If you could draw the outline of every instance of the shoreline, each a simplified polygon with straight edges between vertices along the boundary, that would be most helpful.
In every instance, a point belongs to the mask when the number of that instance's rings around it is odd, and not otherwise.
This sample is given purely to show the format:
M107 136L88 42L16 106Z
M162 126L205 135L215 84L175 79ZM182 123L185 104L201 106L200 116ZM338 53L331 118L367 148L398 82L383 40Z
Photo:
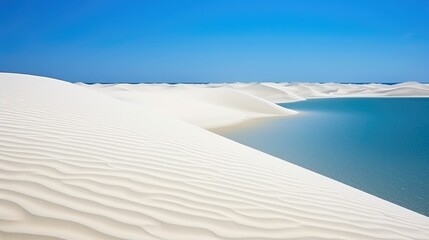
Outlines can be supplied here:
M279 116L273 116L261 117L249 119L244 120L235 124L222 126L221 127L211 128L205 129L207 130L214 133L221 135L224 133L230 132L239 131L246 128L262 124L264 124L267 122L278 119L284 119L293 118L303 114L302 112L298 112L296 113L291 115Z
M294 117L303 113L298 111L295 114L282 116L274 116L258 117L246 119L236 123L232 124L226 124L222 126L211 128L205 128L209 131L213 132L217 134L239 130L245 128L256 125L275 119L280 119ZM290 103L316 99L330 99L353 98L429 98L429 96L420 96L415 96L350 96L318 97L310 98L296 101L284 102L285 104ZM281 103L275 103L278 104L283 104Z
M425 118L428 114L429 98L420 98L409 97L405 98L325 98L313 99L309 101L293 103L284 105L300 112L295 118L290 117L282 119L268 120L256 125L246 126L219 133L224 136L238 142L288 161L390 201L423 214L429 217L429 205L425 196L429 196L429 189L426 184L429 180L426 175L422 173L429 169L425 161L429 153L424 142L429 139L428 124ZM394 166L403 166L400 169Z

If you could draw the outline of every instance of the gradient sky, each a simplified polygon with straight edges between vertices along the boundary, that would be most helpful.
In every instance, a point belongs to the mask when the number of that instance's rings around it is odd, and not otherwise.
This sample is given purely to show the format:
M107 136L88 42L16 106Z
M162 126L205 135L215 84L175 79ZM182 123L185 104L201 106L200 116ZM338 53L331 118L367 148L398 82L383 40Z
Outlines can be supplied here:
M97 82L236 82L272 81L329 82L389 82L412 81L429 82L429 0L414 1L410 0L358 0L354 1L308 0L257 0L167 1L160 0L144 1L70 1L62 0L42 1L0 0L0 71L26 73L53 77L70 81Z

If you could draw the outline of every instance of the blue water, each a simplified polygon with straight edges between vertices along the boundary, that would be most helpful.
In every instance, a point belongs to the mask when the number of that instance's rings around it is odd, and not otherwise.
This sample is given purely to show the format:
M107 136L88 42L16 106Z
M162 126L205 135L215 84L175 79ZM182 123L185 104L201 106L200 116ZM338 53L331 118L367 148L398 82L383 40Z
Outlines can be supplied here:
M282 106L299 111L299 115L265 121L259 124L222 134L227 137L319 173L425 215L429 217L429 98L339 98L335 99L322 99L283 104Z

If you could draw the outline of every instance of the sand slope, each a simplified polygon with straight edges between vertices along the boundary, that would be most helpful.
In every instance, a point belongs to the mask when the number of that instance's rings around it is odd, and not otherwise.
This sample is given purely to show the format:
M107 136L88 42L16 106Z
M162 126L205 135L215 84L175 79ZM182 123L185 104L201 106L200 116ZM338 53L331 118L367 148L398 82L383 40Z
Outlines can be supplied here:
M385 201L253 149L244 146L182 121L155 113L141 105L131 104L80 86L47 78L13 74L0 74L0 239L219 239L429 239L429 218Z

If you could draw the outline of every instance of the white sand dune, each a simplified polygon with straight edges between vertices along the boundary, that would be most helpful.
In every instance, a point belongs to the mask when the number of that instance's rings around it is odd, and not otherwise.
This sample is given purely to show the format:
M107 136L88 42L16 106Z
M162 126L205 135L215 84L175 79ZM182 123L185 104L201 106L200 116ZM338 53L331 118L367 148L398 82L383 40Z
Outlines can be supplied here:
M290 101L291 99L296 100L304 100L304 99L290 92L287 92L284 88L276 86L279 84L261 83L255 83L249 84L239 83L241 84L236 84L226 85L240 91L266 100L271 102L278 103Z
M161 92L173 90L171 100L195 92L190 98L178 103L169 103L182 108L194 98L206 107L213 105L220 108L211 108L220 115L227 109L238 112L243 107L243 116L284 113L267 101L238 90L224 91L225 86L212 87L166 86L120 86L123 92L133 92L137 89L153 89L153 95L141 99L135 96L116 94L118 86L82 86L42 77L0 73L0 239L187 239L423 239L429 239L429 218L294 165L237 143L173 117L175 113L168 116L168 110L155 110L155 103L143 103L153 97L160 101L171 94ZM221 88L211 92L205 88ZM187 112L191 112L201 110L189 108ZM315 92L299 88L303 92ZM169 104L159 103L161 108ZM217 97L226 97L218 101Z
M104 86L100 84L94 85L90 85L78 84L103 93L127 103L131 103L137 106L157 112L167 116L172 116L183 120L195 125L206 128L215 128L238 123L250 119L277 116L284 116L296 113L295 111L286 109L256 95L250 94L246 91L237 90L226 86L206 85L175 85L174 87L155 84L121 84Z

